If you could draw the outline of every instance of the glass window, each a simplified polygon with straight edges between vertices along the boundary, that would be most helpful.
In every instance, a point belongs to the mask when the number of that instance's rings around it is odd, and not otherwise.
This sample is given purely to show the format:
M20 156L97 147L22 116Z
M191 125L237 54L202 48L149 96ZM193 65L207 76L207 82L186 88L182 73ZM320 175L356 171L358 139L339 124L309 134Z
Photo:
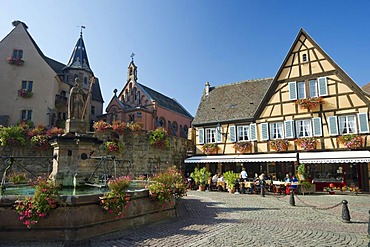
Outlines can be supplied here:
M284 138L283 123L284 122L279 122L275 123L270 123L270 135L271 139L280 139Z
M303 62L306 62L307 60L307 54L303 54L302 58Z
M357 133L356 120L355 116L354 115L351 115L347 116L340 116L338 117L339 125L339 134L344 134Z
M305 98L305 82L297 82L297 87L298 99L302 99Z
M238 141L248 141L249 139L249 135L248 137L249 131L249 126L237 126L237 131Z
M309 83L309 90L310 98L315 97L317 97L317 81L315 80L310 80Z
M32 118L32 110L22 110L21 113L21 120L30 120L31 122Z
M206 136L205 136L206 138L205 143L215 143L216 141L216 129L214 128L209 128L205 130L206 132Z
M22 89L30 91L34 90L33 89L33 81L22 81Z
M94 117L95 113L95 106L91 106L91 115L93 115Z
M23 57L23 50L13 50L13 54L12 58L15 59L22 59Z
M303 137L310 137L312 136L312 132L311 121L310 119L305 119L307 120L297 120L296 123L297 136L298 138Z

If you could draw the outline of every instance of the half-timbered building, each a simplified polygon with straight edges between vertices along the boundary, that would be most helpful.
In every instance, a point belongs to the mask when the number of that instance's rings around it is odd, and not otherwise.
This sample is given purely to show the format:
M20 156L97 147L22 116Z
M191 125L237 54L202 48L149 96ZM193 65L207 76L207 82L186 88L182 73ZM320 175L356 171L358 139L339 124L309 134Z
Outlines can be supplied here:
M240 171L243 166L251 173L264 172L277 179L282 179L286 173L295 173L299 164L305 164L311 180L319 191L331 183L337 186L356 186L365 191L369 191L370 153L369 118L370 95L358 86L305 31L301 29L275 77L271 79L254 80L211 88L208 82L193 122L193 138L196 145L195 155L186 160L188 168L205 165L211 172L220 173L229 170ZM243 88L242 83L249 86Z

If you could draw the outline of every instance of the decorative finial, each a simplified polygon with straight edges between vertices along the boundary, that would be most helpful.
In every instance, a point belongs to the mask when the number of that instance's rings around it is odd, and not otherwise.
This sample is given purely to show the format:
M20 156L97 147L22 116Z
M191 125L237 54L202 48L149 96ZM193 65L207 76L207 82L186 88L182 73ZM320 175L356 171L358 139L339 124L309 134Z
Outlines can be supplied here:
M114 89L113 93L114 91L114 95L115 97L118 90L117 89Z
M86 27L82 25L80 26L76 26L79 27L80 27L80 35L82 38L82 29L85 29Z
M135 55L137 55L132 52L132 54L130 56L132 60L132 63Z

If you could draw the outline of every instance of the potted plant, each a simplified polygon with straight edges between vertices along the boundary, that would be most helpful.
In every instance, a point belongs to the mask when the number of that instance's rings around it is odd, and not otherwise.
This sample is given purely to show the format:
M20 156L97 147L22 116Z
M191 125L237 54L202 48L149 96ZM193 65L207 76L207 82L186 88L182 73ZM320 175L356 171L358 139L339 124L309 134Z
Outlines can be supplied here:
M125 122L115 121L114 121L111 127L112 127L113 131L114 132L118 134L118 135L122 135L126 131L127 127Z
M353 134L347 134L345 135L339 136L337 140L338 140L338 143L345 145L347 148L352 149L356 149L362 147L363 143L363 140L361 135Z
M126 192L127 189L132 181L131 177L127 176L122 176L115 179L110 179L108 182L108 186L110 191L104 194L104 196L99 198L100 199L100 203L104 211L104 212L114 214L116 217L123 218L123 210L129 207L130 203L129 201L130 199Z
M200 191L204 191L207 183L208 183L208 180L211 175L212 174L208 171L207 171L205 167L201 168L202 169L195 168L194 172L191 173L190 176L191 177L193 178L195 183L199 185L199 189Z
M236 142L233 147L235 148L235 150L241 153L246 153L250 151L252 146L252 143L250 141L246 141L244 142Z
M32 97L33 93L33 92L27 89L19 89L18 92L18 96L25 98L28 98Z
M20 126L11 126L9 127L4 127L0 128L0 140L1 146L22 146L26 145L26 138L27 134L25 133L25 129L24 129Z
M102 120L97 121L99 122L94 122L93 127L95 131L96 134L103 134L108 132L112 130L112 126L108 123Z
M235 191L235 183L238 178L239 178L239 174L232 171L228 171L223 174L224 175L224 179L227 185L228 189L230 193L234 193Z
M206 143L208 144L204 144L202 147L202 149L204 153L205 154L207 155L217 153L218 149L218 148L217 144L213 143Z
M312 150L316 149L316 145L317 141L316 138L312 137L303 137L295 140L294 142L305 151Z

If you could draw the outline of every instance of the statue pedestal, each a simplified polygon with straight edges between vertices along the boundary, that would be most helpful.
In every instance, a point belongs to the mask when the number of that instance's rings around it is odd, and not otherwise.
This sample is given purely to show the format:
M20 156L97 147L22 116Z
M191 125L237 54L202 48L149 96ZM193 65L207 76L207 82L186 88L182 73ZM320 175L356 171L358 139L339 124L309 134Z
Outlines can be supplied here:
M88 129L88 122L84 121L85 120L75 119L67 119L66 121L66 125L65 127L67 135L69 133L86 133Z
M85 183L95 169L95 161L88 159L91 153L96 150L100 144L98 139L90 136L76 136L73 134L66 134L68 135L61 136L51 142L51 144L54 149L54 154L57 158L53 160L53 169L49 177L54 180L57 184L66 187L75 187Z

